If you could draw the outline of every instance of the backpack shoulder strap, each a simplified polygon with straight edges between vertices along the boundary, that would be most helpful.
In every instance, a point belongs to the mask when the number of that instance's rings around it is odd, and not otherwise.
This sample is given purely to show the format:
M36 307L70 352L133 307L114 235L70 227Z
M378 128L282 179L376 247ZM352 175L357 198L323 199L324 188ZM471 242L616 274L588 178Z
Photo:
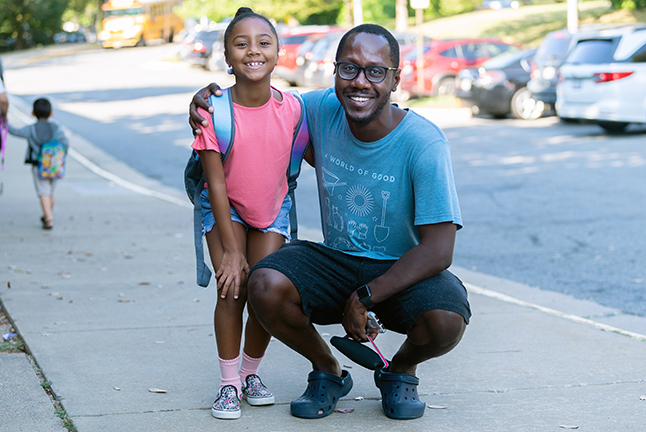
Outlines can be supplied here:
M213 274L204 261L204 251L202 229L201 206L200 196L205 180L201 161L197 152L193 150L185 172L185 186L194 205L194 238L196 262L197 285L207 287ZM211 116L214 129L220 150L223 164L231 152L234 135L234 127L233 106L231 97L230 88L222 89L223 93L222 97L210 96L209 101L214 110Z
M298 239L297 234L298 226L295 197L294 192L297 186L297 178L300 173L302 161L310 143L310 139L304 102L301 97L297 92L289 91L298 101L301 109L299 121L294 133L293 138L290 162L287 172L288 186L288 192L292 202L292 206L289 213L290 227L290 234L293 239Z
M228 157L232 148L235 133L234 128L234 120L233 105L230 88L222 89L223 95L219 97L213 95L209 97L209 103L213 106L214 110L211 116L214 129L220 150L222 161L224 163Z

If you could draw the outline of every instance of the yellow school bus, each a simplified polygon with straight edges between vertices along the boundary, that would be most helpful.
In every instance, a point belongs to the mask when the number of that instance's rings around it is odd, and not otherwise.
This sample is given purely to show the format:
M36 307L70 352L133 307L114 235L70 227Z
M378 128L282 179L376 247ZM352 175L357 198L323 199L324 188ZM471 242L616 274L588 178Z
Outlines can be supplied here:
M183 27L183 21L173 12L174 8L180 4L182 0L109 0L102 5L103 17L101 25L101 30L96 37L103 48L119 48L125 46L144 46L148 41L159 40L172 43L174 37Z

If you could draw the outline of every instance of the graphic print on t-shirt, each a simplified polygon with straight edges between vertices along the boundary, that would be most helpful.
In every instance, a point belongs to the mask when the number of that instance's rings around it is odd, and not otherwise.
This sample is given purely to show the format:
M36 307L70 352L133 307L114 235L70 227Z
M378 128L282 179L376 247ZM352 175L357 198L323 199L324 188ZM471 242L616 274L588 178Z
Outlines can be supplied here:
M344 186L347 184L344 182L339 183L339 178L324 167L323 168L323 177L324 187L329 196L334 196L334 190L336 186Z
M383 205L381 219L381 223L375 226L374 231L374 235L376 240L380 243L386 240L388 237L390 230L389 226L385 226L387 202L390 196L390 192L381 190L381 196L383 199Z
M388 218L388 211L395 212L395 208L388 208L389 199L392 207L391 191L383 188L387 184L395 184L395 176L388 174L377 174L353 164L349 164L334 156L326 154L324 159L327 164L321 167L322 177L322 185L325 191L323 214L327 237L333 247L348 251L360 251L375 252L386 254L388 242L392 230Z

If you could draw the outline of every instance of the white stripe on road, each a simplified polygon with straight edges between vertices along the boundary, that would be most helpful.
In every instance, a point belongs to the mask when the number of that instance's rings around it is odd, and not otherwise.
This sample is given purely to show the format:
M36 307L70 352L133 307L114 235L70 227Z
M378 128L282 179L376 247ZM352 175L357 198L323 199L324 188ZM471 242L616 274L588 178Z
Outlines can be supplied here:
M616 333L641 341L646 341L646 335L628 331L594 321L574 315L561 312L557 310L526 302L507 295L486 289L470 284L464 283L468 291L506 302L537 310L547 314L570 320L578 323L588 325L601 330Z

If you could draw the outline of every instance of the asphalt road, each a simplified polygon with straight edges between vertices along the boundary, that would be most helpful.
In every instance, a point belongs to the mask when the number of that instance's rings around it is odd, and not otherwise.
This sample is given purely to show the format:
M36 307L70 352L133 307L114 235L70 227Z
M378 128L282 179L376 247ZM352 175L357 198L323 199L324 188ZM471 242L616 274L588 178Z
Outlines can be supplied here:
M454 264L481 272L590 300L646 317L646 186L646 127L631 127L625 135L609 136L593 124L563 124L553 117L530 121L473 118L458 122L442 119L436 120L444 129L452 145L454 170L465 226L458 234ZM8 91L30 103L39 96L49 96L54 103L56 119L95 144L145 174L168 186L183 189L182 174L192 138L187 122L187 105L195 91L212 80L230 86L231 78L223 73L212 73L176 60L177 45L114 50L90 50L51 57L48 50L7 54L2 57ZM297 193L299 221L303 226L316 229L320 219L312 169L304 168ZM287 89L285 82L275 81L277 88Z

